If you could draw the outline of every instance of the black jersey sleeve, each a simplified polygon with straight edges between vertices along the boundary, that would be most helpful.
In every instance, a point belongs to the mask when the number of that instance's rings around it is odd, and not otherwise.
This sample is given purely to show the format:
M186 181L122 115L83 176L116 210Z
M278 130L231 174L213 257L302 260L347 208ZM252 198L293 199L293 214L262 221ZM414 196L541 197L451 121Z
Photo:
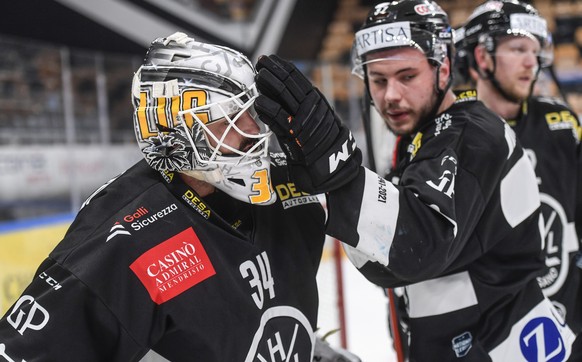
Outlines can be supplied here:
M451 115L451 125L444 131L442 124L429 130L417 140L414 158L404 170L400 184L396 186L366 168L347 188L328 194L329 218L327 232L347 244L348 255L353 263L371 281L385 287L404 285L433 278L466 267L500 242L523 222L530 222L540 203L534 171L522 148L517 145L514 132L497 117L480 118L481 108L469 117L459 114Z
M33 280L14 304L6 313L0 321L0 356L9 361L76 361L136 361L148 351L140 346L124 329L111 312L84 284L71 273L49 258L42 263Z

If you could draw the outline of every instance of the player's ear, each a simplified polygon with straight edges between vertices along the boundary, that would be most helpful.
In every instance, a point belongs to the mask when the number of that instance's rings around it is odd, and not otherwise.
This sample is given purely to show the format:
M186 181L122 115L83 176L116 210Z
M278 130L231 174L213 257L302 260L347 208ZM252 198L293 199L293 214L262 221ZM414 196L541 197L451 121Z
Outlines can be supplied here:
M475 47L474 51L474 55L475 63L480 73L485 70L490 69L490 64L492 64L492 60L490 55L486 50L484 46L479 45Z
M443 90L446 86L448 81L451 76L451 63L449 58L447 57L446 56L443 62L440 66L438 72L439 70L439 88Z

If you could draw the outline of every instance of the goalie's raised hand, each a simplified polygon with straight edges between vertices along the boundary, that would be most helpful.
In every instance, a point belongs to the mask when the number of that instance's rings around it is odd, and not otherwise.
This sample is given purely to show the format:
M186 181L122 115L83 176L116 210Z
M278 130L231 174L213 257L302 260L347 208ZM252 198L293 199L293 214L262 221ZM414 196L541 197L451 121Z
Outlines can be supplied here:
M313 194L332 191L344 185L356 177L362 160L362 156L349 129L345 127L325 98L319 91L293 64L275 55L260 57L257 63L257 85L260 95L255 102L255 108L262 121L268 124L277 137L282 148L289 160L290 176L300 189Z

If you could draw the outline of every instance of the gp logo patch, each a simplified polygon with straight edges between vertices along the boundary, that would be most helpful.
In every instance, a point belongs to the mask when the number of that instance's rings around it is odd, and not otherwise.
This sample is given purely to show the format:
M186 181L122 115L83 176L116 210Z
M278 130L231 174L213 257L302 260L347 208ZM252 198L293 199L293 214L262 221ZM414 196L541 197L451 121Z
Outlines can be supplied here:
M130 265L130 268L140 280L147 290L152 300L158 305L168 301L197 284L216 274L212 264L198 237L192 228L188 228L144 253Z
M24 335L25 330L34 330L38 331L44 328L48 322L50 318L48 311L38 303L35 300L32 296L27 295L23 295L15 304L7 319L8 323L12 325L19 334Z

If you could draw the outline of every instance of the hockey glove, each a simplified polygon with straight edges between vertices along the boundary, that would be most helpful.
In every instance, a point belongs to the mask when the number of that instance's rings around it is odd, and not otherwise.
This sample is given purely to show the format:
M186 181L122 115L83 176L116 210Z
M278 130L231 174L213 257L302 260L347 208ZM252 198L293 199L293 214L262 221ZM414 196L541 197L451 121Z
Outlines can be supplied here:
M262 121L268 125L277 137L282 148L288 159L291 180L302 190L312 194L332 191L344 185L357 176L362 159L362 155L349 129L344 126L339 118L320 91L291 63L275 55L260 57L257 63L257 85L260 95L255 102L255 108Z

